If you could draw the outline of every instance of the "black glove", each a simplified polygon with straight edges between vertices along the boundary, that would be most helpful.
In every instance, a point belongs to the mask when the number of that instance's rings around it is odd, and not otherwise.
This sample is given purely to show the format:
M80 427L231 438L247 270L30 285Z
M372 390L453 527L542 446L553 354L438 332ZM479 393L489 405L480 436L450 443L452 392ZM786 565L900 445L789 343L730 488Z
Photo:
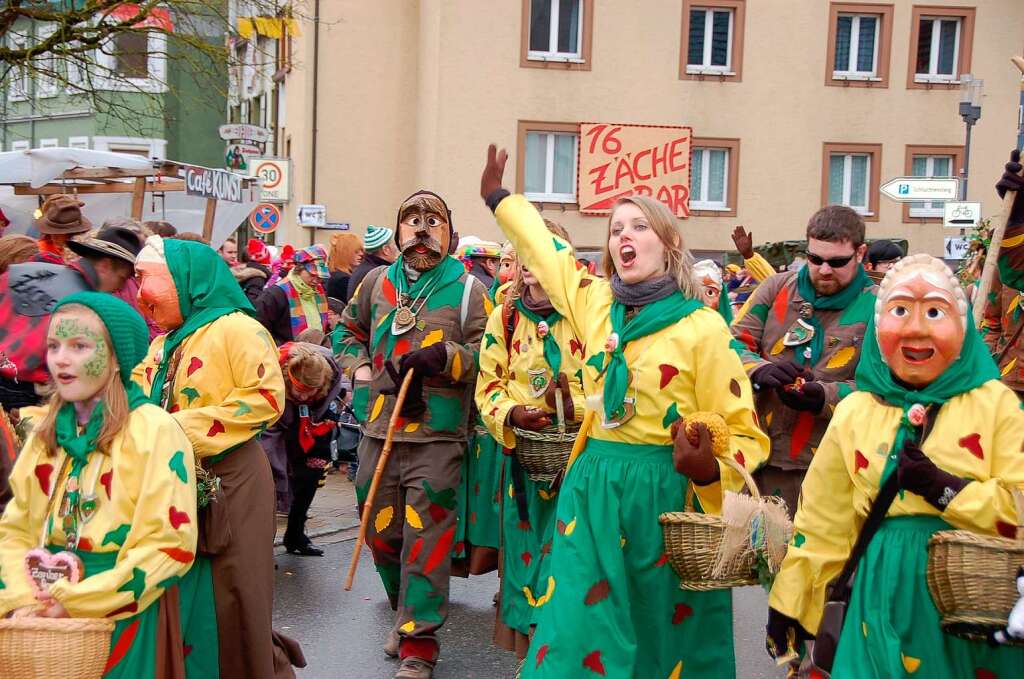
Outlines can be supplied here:
M399 416L409 420L418 420L424 415L427 409L423 394L423 379L417 371L411 379ZM403 380L391 362L386 360L384 366L394 386L390 388L381 389L380 393L386 396L396 396Z
M826 397L824 388L819 382L809 381L804 383L799 387L783 387L776 390L778 395L783 404L794 410L811 412L815 414L820 413L824 406Z
M934 464L916 444L906 440L898 464L897 472L900 487L921 496L930 504L942 512L953 499L970 481L961 478L943 470Z
M803 367L792 361L785 361L778 363L772 363L758 368L751 374L750 378L756 391L776 389L793 383L798 376L807 379L813 379L809 372Z
M447 366L447 351L445 343L440 342L427 347L411 352L402 356L398 365L398 371L403 377L410 369L415 370L416 376L422 378L435 376L444 372Z
M814 639L813 635L809 634L798 621L770 607L766 629L766 650L772 658L783 662L795 660L802 656L806 641Z
M1014 225L1024 223L1024 178L1019 174L1022 169L1020 150L1013 150L1010 156L1010 162L1006 164L1004 173L996 185L996 189L1000 198L1004 197L1007 191L1016 191L1016 197L1007 224Z

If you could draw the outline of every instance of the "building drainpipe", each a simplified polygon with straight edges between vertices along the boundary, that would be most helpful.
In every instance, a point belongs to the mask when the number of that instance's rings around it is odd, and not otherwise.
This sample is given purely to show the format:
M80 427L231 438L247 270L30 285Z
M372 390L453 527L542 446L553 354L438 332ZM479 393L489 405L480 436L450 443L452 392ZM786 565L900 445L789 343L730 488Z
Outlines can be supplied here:
M320 10L320 0L315 0L314 9L314 45L313 68L312 103L312 129L311 152L310 203L316 205L317 173L317 147L318 125L318 94L319 32ZM316 227L311 227L310 232L310 246L316 242Z

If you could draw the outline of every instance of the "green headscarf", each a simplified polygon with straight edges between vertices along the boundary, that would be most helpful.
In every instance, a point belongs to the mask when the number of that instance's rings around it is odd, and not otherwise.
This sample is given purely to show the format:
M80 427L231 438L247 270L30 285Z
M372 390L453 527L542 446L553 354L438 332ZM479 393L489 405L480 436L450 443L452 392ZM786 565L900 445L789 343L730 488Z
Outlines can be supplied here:
M857 299L863 290L874 285L862 266L857 264L857 273L849 285L833 295L819 295L812 284L810 277L809 266L805 265L800 270L797 277L797 288L800 296L816 310L840 310L845 309ZM824 333L819 320L812 314L811 318L803 319L815 329L810 344L811 355L807 358L802 351L796 352L796 359L804 365L811 366L816 365L824 347Z
M557 382L562 360L561 349L554 337L553 332L554 325L563 318L559 312L553 311L546 318L527 308L521 299L517 298L514 303L521 314L537 325L544 321L549 329L542 339L543 345L543 352L545 360L553 372L553 380Z
M627 391L629 370L624 354L625 346L632 341L654 333L679 321L703 306L701 301L684 297L682 293L677 290L666 297L641 307L635 316L626 322L626 306L616 300L612 302L610 316L613 332L618 338L613 349L606 350L605 354L608 358L603 390L604 407L606 420L610 421L621 415Z
M163 242L165 259L178 293L179 307L184 323L167 335L162 351L162 359L154 377L149 397L151 401L159 405L161 394L171 359L178 346L198 329L227 314L242 312L254 317L254 309L224 261L213 249L202 243L166 238Z
M979 333L970 321L972 315L969 308L964 321L967 326L963 345L959 356L936 380L919 390L908 389L897 382L881 355L878 343L873 313L869 320L859 363L855 375L857 389L875 394L891 405L901 408L903 415L883 473L883 482L895 468L905 439L913 434L914 428L908 417L909 410L915 404L940 407L951 398L974 389L991 380L1000 380L1000 373Z
M110 336L114 357L118 364L120 380L125 388L130 411L146 402L143 392L131 379L133 369L145 356L148 346L148 328L139 313L127 303L107 293L85 291L72 294L60 300L54 308L53 313L68 305L82 305L97 314ZM55 435L57 444L65 451L71 461L68 478L79 479L88 462L104 423L105 404L101 400L95 406L83 431L79 432L76 410L73 403L64 403L55 418ZM77 534L78 517L80 510L92 512L95 508L95 499L82 500L80 482L67 492L70 511L65 518L65 528L69 536ZM90 508L85 503L93 503Z

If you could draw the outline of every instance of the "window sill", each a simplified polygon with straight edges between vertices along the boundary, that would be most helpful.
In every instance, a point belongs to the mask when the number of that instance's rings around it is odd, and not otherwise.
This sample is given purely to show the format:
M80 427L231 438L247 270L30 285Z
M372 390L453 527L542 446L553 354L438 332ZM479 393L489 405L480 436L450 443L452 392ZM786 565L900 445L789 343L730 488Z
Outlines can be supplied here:
M691 211L714 212L729 212L733 210L730 207L723 205L703 204L691 201L690 206Z
M866 75L844 72L833 72L833 80L840 81L863 82L883 82L883 79L875 75Z
M524 197L531 202L549 204L564 204L568 205L577 203L577 198L574 196L559 194L548 194L524 193Z
M701 67L687 66L686 71L687 75L715 76L730 77L735 77L737 73L726 68Z
M913 83L920 84L957 85L958 87L960 83L959 79L952 76L936 76L915 74Z
M579 64L586 63L584 59L577 55L547 54L538 54L532 53L527 56L529 61L562 63Z

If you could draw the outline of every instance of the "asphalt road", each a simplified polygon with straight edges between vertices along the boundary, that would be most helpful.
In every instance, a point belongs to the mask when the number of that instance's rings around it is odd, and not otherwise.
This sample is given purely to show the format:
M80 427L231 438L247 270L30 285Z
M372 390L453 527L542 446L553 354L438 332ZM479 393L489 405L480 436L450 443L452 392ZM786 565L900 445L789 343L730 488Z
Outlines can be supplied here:
M352 592L344 592L343 584L355 541L341 534L330 544L321 544L327 552L323 558L279 555L275 597L275 627L301 642L309 665L298 673L300 679L391 679L399 664L383 654L382 645L394 615L387 603L369 555L365 550ZM441 638L442 656L435 673L436 679L503 679L513 677L516 665L515 655L495 648L490 643L494 617L492 597L498 587L496 575L452 580L450 613ZM763 633L766 599L762 589L749 587L734 592L734 631L737 654L737 676L741 679L775 679L784 676L764 654Z

